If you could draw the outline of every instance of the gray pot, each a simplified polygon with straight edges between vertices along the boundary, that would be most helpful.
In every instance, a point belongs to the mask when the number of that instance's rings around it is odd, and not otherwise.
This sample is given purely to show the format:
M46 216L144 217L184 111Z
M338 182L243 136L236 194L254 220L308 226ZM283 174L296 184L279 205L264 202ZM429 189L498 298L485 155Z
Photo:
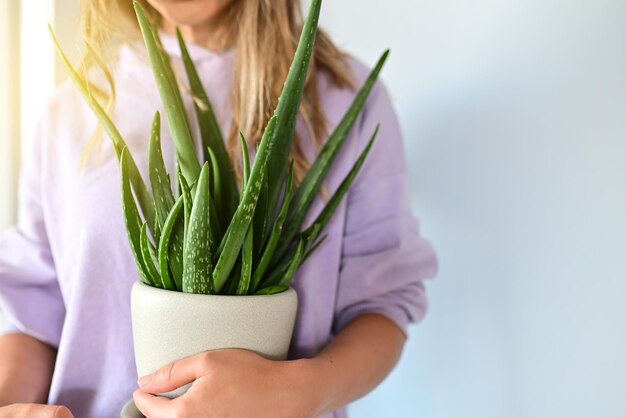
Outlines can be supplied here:
M280 360L286 359L294 327L297 307L297 293L291 288L284 292L272 295L252 296L199 295L158 289L138 282L132 287L131 298L132 324L135 354L138 376L143 376L151 373L171 362L209 350L229 348L237 348L251 350L269 359ZM163 396L178 397L186 391L188 387L182 387Z

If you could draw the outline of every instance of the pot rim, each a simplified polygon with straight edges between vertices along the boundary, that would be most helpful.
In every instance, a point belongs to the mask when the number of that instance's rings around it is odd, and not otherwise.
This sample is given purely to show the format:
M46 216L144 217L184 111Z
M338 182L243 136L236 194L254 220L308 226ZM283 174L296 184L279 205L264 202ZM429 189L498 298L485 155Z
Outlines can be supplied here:
M242 298L251 299L253 298L258 299L262 299L275 298L280 296L284 297L293 293L296 293L292 285L284 291L278 293L266 295L230 295L208 294L197 294L158 288L144 283L140 280L138 280L133 284L133 288L139 288L143 292L152 292L160 296L164 296L167 293L171 293L172 297L201 298L218 298L226 300L227 299L238 299Z

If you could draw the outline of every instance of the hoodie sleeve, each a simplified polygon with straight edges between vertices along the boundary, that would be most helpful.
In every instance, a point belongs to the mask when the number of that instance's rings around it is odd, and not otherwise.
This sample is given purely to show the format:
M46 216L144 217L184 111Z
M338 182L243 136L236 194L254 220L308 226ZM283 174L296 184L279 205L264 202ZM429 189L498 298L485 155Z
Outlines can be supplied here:
M342 256L333 330L338 332L356 317L368 313L378 313L390 319L405 333L409 323L419 321L425 314L428 305L423 280L435 276L437 268L436 256L430 244L420 236L418 221L411 213L409 198L408 179L403 142L399 124L389 96L383 85L379 82L375 86L365 107L358 127L355 161L379 123L381 129L363 166L348 193Z
M44 137L46 133L46 122L44 118L38 127L32 148L33 152L27 157L21 171L19 189L18 221L16 225L0 236L0 307L9 322L2 333L21 332L53 346L58 347L65 314L65 307L57 279L53 257L49 245L42 201L41 179L45 172L42 161Z

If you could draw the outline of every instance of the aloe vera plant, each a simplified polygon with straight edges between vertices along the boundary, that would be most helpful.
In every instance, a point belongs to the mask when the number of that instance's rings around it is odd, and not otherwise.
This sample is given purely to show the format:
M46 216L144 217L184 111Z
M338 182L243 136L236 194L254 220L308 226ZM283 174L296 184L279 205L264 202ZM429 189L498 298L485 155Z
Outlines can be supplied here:
M354 165L314 222L301 231L303 222L334 160L363 107L387 58L388 50L383 54L356 96L352 104L321 150L297 189L293 186L293 168L289 163L289 152L294 135L297 116L313 51L322 0L312 0L304 23L300 40L273 117L269 121L259 145L254 162L250 165L246 142L242 134L243 179L239 193L233 168L208 98L182 37L177 33L190 88L197 101L195 112L201 137L202 155L197 155L191 127L174 74L154 28L136 1L134 6L173 140L179 169L174 185L164 165L160 140L160 114L156 112L149 140L149 188L140 175L137 166L120 133L101 106L90 94L86 82L72 67L50 31L54 44L74 82L113 143L120 164L124 220L131 248L142 282L152 286L174 291L205 294L229 294L244 295L277 293L287 289L295 272L324 239L321 233L358 173L376 137L377 129ZM278 201L283 189L283 200Z

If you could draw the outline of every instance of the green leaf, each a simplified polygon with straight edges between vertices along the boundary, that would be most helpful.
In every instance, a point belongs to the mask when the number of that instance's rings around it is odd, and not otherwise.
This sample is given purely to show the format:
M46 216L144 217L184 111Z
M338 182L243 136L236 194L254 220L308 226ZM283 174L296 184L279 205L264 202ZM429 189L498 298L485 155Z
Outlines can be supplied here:
M262 289L255 293L255 295L269 295L274 294L281 293L285 291L289 288L288 286L280 285L274 285L276 286L272 286L266 287Z
M321 187L322 183L340 150L364 105L389 54L388 49L383 54L354 99L350 107L327 141L304 177L296 192L289 212L287 226L283 243L279 248L278 252L281 256L297 233Z
M313 244L317 239L320 233L325 227L356 177L362 166L371 148L379 130L378 125L368 143L351 169L335 192L331 197L326 205L312 224L298 236L298 246L303 240L306 247L311 247L301 259L300 266L320 244L324 241L325 237L315 244ZM273 271L282 271L287 263L295 257L293 242L291 245L287 246L283 254L274 260L281 260L274 263Z
M184 229L183 240L186 241L188 236L190 217L193 206L193 202L192 198L191 191L183 175L179 172L178 177L179 181L184 204Z
M264 250L260 261L254 273L251 284L251 289L254 293L273 258L275 250L280 238L284 223L291 200L292 196L294 175L293 174L293 161L290 167L290 169L284 196L279 213L276 218L269 236L268 242Z
M213 196L216 196L216 200L221 200L221 198L217 198L217 196L220 196L221 190L219 186L221 181L220 165L217 157L213 150L209 147L206 152L208 155L208 160L210 163L212 180L211 185L211 191Z
M227 281L220 294L225 295L236 295L238 290L241 273L242 266L241 259L241 253L236 261L235 265L233 267L232 273L229 277Z
M196 152L195 146L181 94L175 79L174 73L167 58L160 47L157 37L140 4L134 0L134 7L145 43L155 79L164 107L167 118L168 124L177 153L182 173L191 184L197 179L200 172L200 164Z
M181 184L181 188L183 195L185 204L184 205L184 233L182 238L184 243L187 236L189 221L193 204L192 194L192 190L187 184L183 176L179 172L179 180ZM221 232L218 219L216 214L215 205L211 196L209 198L210 225L212 238L211 245L211 254L215 254L217 244L216 242L216 238L221 238Z
M241 274L237 291L237 295L244 295L248 294L250 286L252 266L253 236L253 232L252 225L250 225L246 235L244 241L242 252L242 263Z
M179 216L180 212L183 207L183 198L181 195L172 208L165 221L161 234L161 239L158 246L158 257L161 276L163 283L167 283L170 284L174 282L170 273L170 241L173 230ZM175 282L175 288L182 291L182 283Z
M267 230L269 223L267 212L267 206L269 193L268 190L267 178L263 176L263 179L260 193L255 210L253 222L253 234L255 238L254 243L254 263L258 262L262 255L264 244L267 238L268 231Z
M211 199L211 224L212 234L214 238L213 241L216 245L212 249L213 255L217 249L216 246L221 240L223 236L223 229L227 228L232 213L227 216L222 203L218 205L215 202L224 202L221 198L220 175L219 167L216 160L215 154L209 149L211 173L212 182L211 183L212 188Z
M148 168L152 192L156 207L156 213L159 225L163 225L167 216L175 202L171 187L170 178L165 167L162 152L160 138L160 116L158 111L154 116L150 138ZM158 242L160 235L155 233L155 240Z
M210 250L212 238L210 228L210 199L209 192L210 184L208 163L205 163L201 170L201 172L196 189L193 206L190 217L189 224L189 229L185 238L184 255L183 284L183 291L187 293L209 294L213 294L212 265Z
M266 216L273 216L286 170L302 96L307 78L307 74L313 52L322 0L312 0L303 27L301 36L289 71L274 114L277 118L276 127L271 138L265 143L261 142L261 150L264 146L269 146L272 152L267 164L268 199Z
M173 184L173 194L176 200L181 196L180 183L179 181L174 181ZM175 172L178 179L180 174L181 173L180 166L178 160L175 159Z
M315 239L313 238L317 237L320 230L320 225L314 224L307 232L306 234L302 233L301 239L304 243L305 251L299 262L299 266L302 266L312 253L314 253L328 237L328 235L322 236L318 241L314 243ZM274 276L281 276L287 269L297 250L297 244L295 247L291 247L278 266L275 270L283 273Z
M269 150L267 146L263 146L263 139L255 160L247 185L243 191L241 200L219 247L220 255L213 273L216 292L220 292L226 281L238 256L249 226L252 221L256 205L263 179ZM274 129L276 122L276 117L272 117L267 126L263 137L266 144Z
M309 227L299 235L298 241L298 247L294 248L293 244L286 247L285 252L280 257L276 257L271 271L280 272L284 271L286 265L291 266L292 261L298 252L299 245L304 242L305 248L310 247L299 261L300 266L309 256L324 241L325 237L318 242L313 244L317 239L320 233L325 227L356 177L369 152L378 132L379 128L378 125L376 129L368 143L353 166L331 198L310 227ZM264 283L269 284L275 283L276 279L276 272L272 277Z
M183 265L184 265L183 256L183 251L186 235L186 229L191 211L192 199L190 189L184 177L181 172L179 167L177 173L178 182L184 209L182 219L178 219L174 225L172 235L169 246L169 260L173 279L178 289L182 289Z
M247 295L250 285L251 275L253 260L253 225L250 224L244 239L241 258L242 262L241 273L237 290L237 295ZM242 152L243 171L242 182L242 191L246 188L250 175L250 163L247 143L242 133L240 133L241 146Z
M183 261L184 234L183 227L183 219L177 219L170 239L170 243L168 253L169 260L172 277L178 289L182 289Z
M298 246L303 240L306 248L312 246L300 260L300 265L304 262L315 249L320 245L323 240L313 245L320 233L325 227L356 177L362 166L371 148L379 130L378 125L368 143L351 169L335 192L331 197L326 205L312 224L298 236ZM273 271L280 271L284 270L286 263L290 263L294 256L294 246L293 242L286 246L284 251L281 255L274 257ZM273 283L274 277L267 282Z
M250 176L250 163L248 147L247 142L245 138L240 131L240 141L242 152L243 177L246 182ZM245 188L245 182L243 186Z
M304 252L304 240L300 240L297 247L295 254L289 265L289 266L277 285L282 286L289 286L290 283L296 271L300 265Z
M224 175L213 179L220 186L213 190L216 202L222 202L224 215L221 219L230 219L235 211L239 197L237 190L235 173L210 101L187 49L185 42L178 28L176 33L191 91L194 96L200 103L194 101L194 105L203 145L204 159L216 164L212 171L214 177L218 171ZM223 190L223 200L217 197L215 191ZM212 158L210 153L214 153L217 158Z
M165 284L163 284L159 273L154 264L152 244L149 241L147 233L147 226L145 222L141 227L140 236L140 243L141 251L143 259L143 264L145 265L147 274L150 279L151 283L154 283L155 287L163 288Z
M223 193L222 190L220 166L217 158L211 147L206 150L209 157L208 161L210 161L211 173L211 195L214 202L225 202L222 198ZM219 231L226 229L234 211L232 212L222 203L216 207L216 217L219 221L217 224ZM234 204L236 208L236 202L239 199L237 194L237 198ZM234 187L236 192L235 182L234 181L232 187ZM221 232L220 233L221 238Z
M75 70L63 52L50 26L49 27L49 33L55 48L62 60L69 76L88 105L111 140L114 149L119 160L120 160L123 149L127 148L126 144L117 128L99 103L91 94L86 82ZM154 203L140 174L136 164L129 151L127 153L127 173L134 192L144 217L148 224L152 228L156 228L156 217ZM156 235L154 230L150 231Z
M279 262L274 264L269 270L269 273L264 276L261 280L261 282L258 288L262 288L273 285L278 284L285 273L288 269L295 255L295 252L297 248L298 242L289 253L282 258Z
M155 287L157 282L153 282L149 273L144 263L141 248L141 221L131 189L128 171L129 159L129 154L126 148L123 148L121 153L120 162L122 193L122 200L124 219L130 245L137 267L140 278L144 283Z
M308 70L313 50L321 5L321 0L313 0L303 26L302 34L290 69L278 102L277 108L273 117L269 121L260 144L250 176L249 183L243 192L242 198L220 247L223 249L215 268L214 275L216 290L220 291L232 269L254 214L263 181L263 177L268 176L268 209L267 214L271 216L280 190L295 130L296 120L299 109Z
M300 264L302 265L308 258L312 253L314 253L317 248L327 239L328 235L323 235L317 242L311 246L308 244L310 247L305 253Z
M378 125L368 143L351 169L326 205L311 226L302 234L311 236L307 239L311 242L315 241L320 231L324 229L326 225L329 221L360 170L371 148L379 130L379 125ZM315 232L311 228L315 228Z

